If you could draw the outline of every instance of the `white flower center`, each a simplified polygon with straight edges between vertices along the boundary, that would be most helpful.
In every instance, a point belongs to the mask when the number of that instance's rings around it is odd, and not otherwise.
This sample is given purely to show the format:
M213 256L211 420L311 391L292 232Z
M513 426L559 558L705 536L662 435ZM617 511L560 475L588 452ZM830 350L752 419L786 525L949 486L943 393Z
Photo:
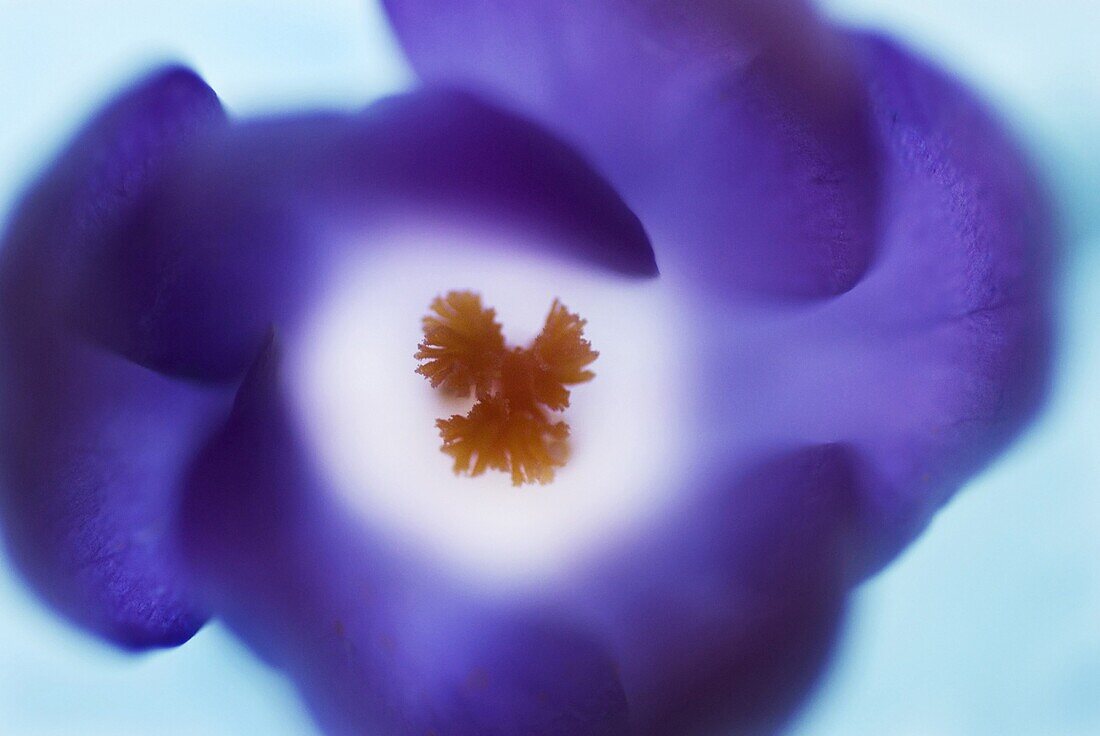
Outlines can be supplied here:
M330 485L364 519L367 532L431 557L452 571L491 584L541 583L579 563L599 547L635 530L669 501L682 477L687 407L684 366L678 364L690 335L671 290L661 279L631 280L529 254L486 237L422 231L387 236L387 247L346 259L335 271L328 288L304 325L288 367L297 417ZM555 297L588 320L584 333L599 353L593 382L576 386L565 416L572 430L570 459L551 484L514 487L506 473L490 473L474 478L454 475L450 458L442 452L435 420L466 412L470 404L447 399L414 370L422 319L433 297L455 289L475 291L495 310L510 344L526 344L538 332Z

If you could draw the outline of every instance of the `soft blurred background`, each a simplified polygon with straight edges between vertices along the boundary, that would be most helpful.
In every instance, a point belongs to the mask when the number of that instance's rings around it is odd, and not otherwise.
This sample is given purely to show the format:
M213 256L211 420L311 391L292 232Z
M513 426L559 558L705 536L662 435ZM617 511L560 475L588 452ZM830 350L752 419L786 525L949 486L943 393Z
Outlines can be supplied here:
M792 731L798 736L1100 736L1100 327L1100 3L1095 0L828 0L827 10L846 22L885 29L934 57L974 85L1006 116L1044 170L1063 207L1066 240L1060 352L1055 393L1041 420L995 466L972 482L901 559L857 592L852 618L834 666ZM412 80L372 0L0 0L0 213L6 213L21 186L105 96L158 61L181 60L198 69L237 115L316 105L356 108L377 95L402 89ZM39 604L0 556L0 735L7 736L111 734L303 736L314 732L289 687L214 624L180 650L138 656L122 654L70 629Z

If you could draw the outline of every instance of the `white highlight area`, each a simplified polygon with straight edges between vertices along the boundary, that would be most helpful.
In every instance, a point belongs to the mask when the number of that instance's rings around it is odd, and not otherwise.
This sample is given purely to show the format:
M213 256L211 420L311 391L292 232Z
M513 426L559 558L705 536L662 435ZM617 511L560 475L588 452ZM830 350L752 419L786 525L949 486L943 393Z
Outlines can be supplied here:
M654 517L680 489L689 387L682 383L691 373L679 364L690 336L688 317L662 279L636 280L568 264L486 235L427 232L386 234L386 248L354 253L340 264L295 340L287 368L298 418L329 484L365 521L365 533L376 534L456 574L494 585L544 584ZM571 427L571 457L551 484L513 487L508 474L492 471L476 478L454 475L450 457L441 452L436 420L467 411L471 403L447 399L414 370L422 320L433 297L451 290L472 290L495 310L509 344L527 344L541 328L554 297L589 321L584 332L601 355L592 366L596 379L572 389L572 402L563 417Z

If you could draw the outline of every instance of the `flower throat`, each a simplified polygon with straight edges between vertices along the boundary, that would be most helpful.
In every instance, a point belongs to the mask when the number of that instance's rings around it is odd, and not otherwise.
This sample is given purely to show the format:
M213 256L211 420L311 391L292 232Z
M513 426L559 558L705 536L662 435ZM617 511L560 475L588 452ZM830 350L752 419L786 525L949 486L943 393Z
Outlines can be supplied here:
M455 397L475 396L476 402L468 413L436 421L442 440L442 451L453 458L455 474L481 475L488 469L510 472L513 485L552 482L556 470L568 461L569 426L555 416L569 406L570 392L566 387L590 381L595 375L588 367L599 355L582 335L586 321L569 311L555 298L540 334L526 347L507 346L493 308L484 308L479 295L468 291L452 291L431 301L430 313L422 319L424 336L414 357L422 364L415 371L427 378L433 387Z

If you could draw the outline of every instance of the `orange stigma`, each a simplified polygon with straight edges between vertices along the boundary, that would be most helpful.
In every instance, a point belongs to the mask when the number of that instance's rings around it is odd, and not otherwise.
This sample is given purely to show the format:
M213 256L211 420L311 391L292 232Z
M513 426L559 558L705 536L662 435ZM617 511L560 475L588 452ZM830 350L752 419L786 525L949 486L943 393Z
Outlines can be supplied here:
M443 441L441 450L453 458L454 473L478 476L490 469L511 473L513 485L552 482L556 468L563 466L568 458L569 425L551 415L569 406L570 386L590 381L595 375L588 367L599 355L582 335L586 322L555 299L542 330L528 347L507 347L493 309L482 307L480 296L469 291L453 291L432 301L430 314L423 319L424 337L414 357L422 364L415 370L429 380L432 386L454 396L469 396L472 391L478 400L466 416L458 415L436 421Z

